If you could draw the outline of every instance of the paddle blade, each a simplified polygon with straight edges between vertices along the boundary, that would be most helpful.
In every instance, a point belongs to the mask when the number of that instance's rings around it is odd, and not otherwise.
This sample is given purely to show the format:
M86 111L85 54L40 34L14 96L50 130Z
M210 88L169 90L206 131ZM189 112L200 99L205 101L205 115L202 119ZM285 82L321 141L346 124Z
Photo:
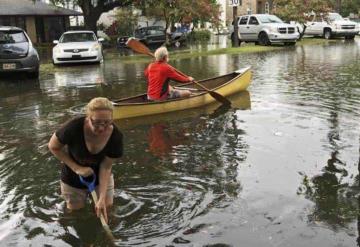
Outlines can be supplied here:
M134 38L129 38L126 43L126 45L134 51L143 54L148 55L154 57L154 54L142 43L138 40Z
M230 106L231 104L231 102L223 96L213 91L210 91L209 89L208 93L214 98L218 101L225 105L226 105Z

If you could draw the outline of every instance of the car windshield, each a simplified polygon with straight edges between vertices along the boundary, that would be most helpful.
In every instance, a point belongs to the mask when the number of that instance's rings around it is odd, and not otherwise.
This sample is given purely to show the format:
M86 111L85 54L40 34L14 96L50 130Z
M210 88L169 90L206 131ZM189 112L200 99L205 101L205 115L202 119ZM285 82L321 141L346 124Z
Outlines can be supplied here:
M340 15L336 13L332 13L331 15L330 13L328 17L330 21L336 21L343 20L343 17Z
M260 15L258 16L257 16L261 23L283 23L283 21L279 18L273 15Z
M92 33L88 33L88 32L86 33L68 33L63 35L60 39L60 43L78 42L96 41L96 38L94 34Z
M10 44L27 42L27 39L25 35L22 31L0 31L0 44Z

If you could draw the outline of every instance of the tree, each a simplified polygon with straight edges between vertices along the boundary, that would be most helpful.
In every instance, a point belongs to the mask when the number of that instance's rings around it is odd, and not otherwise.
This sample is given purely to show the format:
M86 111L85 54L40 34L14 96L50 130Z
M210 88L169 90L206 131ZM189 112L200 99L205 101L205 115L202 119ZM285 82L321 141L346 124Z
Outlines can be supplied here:
M165 21L165 30L172 26L176 23L181 23L185 21L190 22L203 22L207 21L210 22L216 26L220 23L219 19L220 11L220 6L213 0L199 0L195 1L191 0L142 0L137 2L137 6L142 9L145 16L159 18ZM167 36L167 42L169 42L169 38Z
M360 0L331 0L332 4L333 5L335 10L345 17L349 16L350 13L357 14L359 14L360 12Z
M122 8L117 10L115 14L115 16L117 24L117 33L124 36L129 35L129 36L133 35L135 29L138 23L139 15L136 13L134 13L133 8L129 7L125 7L127 8Z
M131 5L135 1L127 0L50 0L52 4L57 5L62 4L64 7L67 2L75 6L79 6L83 12L84 20L84 24L86 28L92 30L96 33L97 29L97 22L102 13L107 12L117 7L122 7Z
M290 0L292 1L286 0L274 0L273 4L273 13L280 17L282 19L287 22L294 21L299 23L304 27L299 37L302 38L305 32L306 28L305 24L309 17L309 14L313 12L316 13L326 13L331 10L331 6L328 0Z

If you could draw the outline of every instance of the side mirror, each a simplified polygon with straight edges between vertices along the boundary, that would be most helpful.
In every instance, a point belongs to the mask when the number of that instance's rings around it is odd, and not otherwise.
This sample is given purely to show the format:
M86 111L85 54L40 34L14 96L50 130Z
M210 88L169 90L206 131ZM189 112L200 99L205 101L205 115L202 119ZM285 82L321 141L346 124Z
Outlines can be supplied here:
M102 38L99 38L98 41L100 42L102 42L106 39Z
M54 44L58 44L60 42L58 40L54 40L53 43Z

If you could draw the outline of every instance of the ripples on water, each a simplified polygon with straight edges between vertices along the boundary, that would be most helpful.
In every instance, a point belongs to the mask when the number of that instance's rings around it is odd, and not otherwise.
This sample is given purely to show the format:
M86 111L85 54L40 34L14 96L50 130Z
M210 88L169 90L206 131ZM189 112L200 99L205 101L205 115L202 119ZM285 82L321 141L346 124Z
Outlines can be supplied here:
M356 199L358 194L359 130L359 42L338 42L320 46L302 46L272 53L240 55L219 55L172 62L177 67L198 79L220 75L251 64L254 75L249 94L237 98L243 99L236 108L214 111L216 107L205 108L198 111L187 111L166 116L117 123L125 135L125 156L114 167L116 190L111 227L119 246L216 246L239 246L239 240L245 246L354 246L358 235L356 227L358 203ZM0 78L0 241L3 246L15 245L94 246L109 245L89 202L86 208L75 213L66 212L63 200L59 198L59 164L48 152L47 143L53 131L72 115L69 109L99 95L114 98L137 94L145 90L142 73L146 64L126 64L112 59L99 66L87 66L61 67L50 73L42 73L39 81L20 80L14 83Z

